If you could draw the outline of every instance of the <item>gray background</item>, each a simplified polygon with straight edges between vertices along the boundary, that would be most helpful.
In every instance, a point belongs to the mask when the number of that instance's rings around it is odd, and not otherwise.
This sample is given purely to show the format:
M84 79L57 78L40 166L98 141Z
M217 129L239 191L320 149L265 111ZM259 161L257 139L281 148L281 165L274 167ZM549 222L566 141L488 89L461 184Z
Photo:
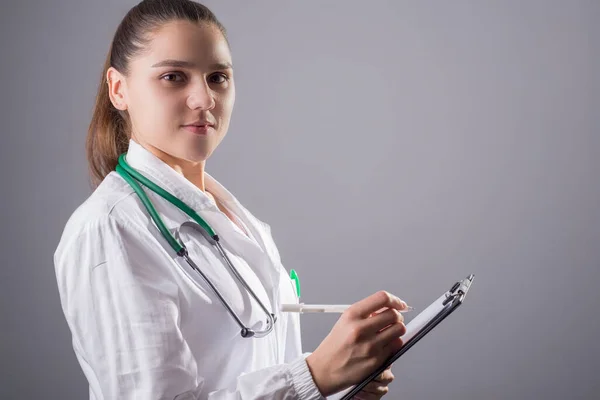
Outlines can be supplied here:
M237 102L229 135L208 163L208 169L260 218L271 224L286 267L299 270L305 303L349 303L382 289L390 290L420 310L456 280L475 272L476 281L464 306L396 364L390 399L598 399L600 360L598 309L600 302L599 62L600 2L596 1L282 1L206 1L228 28L236 67ZM2 265L0 269L1 353L0 398L87 398L87 384L76 361L58 298L52 256L67 218L89 194L84 153L84 139L104 58L116 26L135 1L64 0L48 2L2 2L0 17L2 116L0 213ZM304 349L313 351L337 319L331 315L303 315Z

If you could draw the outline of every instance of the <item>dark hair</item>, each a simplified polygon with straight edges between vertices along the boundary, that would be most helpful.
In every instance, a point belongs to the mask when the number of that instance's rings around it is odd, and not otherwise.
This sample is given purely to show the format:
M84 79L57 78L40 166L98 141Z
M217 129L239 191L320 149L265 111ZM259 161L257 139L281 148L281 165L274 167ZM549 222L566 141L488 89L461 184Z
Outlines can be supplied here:
M109 98L109 91L106 76L108 70L111 66L127 77L129 71L129 64L132 59L143 50L150 40L149 34L168 22L176 20L185 20L198 23L200 22L212 24L220 30L227 42L226 30L213 13L204 5L188 0L143 0L129 11L118 26L113 39L104 65L86 141L86 150L90 174L93 186L97 186L117 165L119 155L127 151L131 132L131 122L127 112L115 108Z

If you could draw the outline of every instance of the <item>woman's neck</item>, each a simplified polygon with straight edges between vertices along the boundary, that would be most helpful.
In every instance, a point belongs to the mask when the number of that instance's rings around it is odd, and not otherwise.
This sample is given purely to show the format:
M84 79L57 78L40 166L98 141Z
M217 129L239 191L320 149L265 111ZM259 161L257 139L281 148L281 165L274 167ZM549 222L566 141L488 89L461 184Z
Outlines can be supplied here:
M205 181L205 161L196 162L192 162L174 157L167 153L151 145L137 142L176 171L185 177L189 181L204 192L206 192Z
M207 191L205 185L205 161L195 163L179 159L170 155L151 145L141 143L134 138L135 141L141 145L176 171L184 176L189 181L205 193L214 204L234 223L247 235L248 235L243 226L236 221L233 215L218 199L218 198Z
M197 163L192 163L195 165L191 165L187 162L182 163L179 159L177 162L170 163L165 161L169 166L182 175L189 181L197 187L204 192L206 192L205 181L205 176L204 172L205 162Z

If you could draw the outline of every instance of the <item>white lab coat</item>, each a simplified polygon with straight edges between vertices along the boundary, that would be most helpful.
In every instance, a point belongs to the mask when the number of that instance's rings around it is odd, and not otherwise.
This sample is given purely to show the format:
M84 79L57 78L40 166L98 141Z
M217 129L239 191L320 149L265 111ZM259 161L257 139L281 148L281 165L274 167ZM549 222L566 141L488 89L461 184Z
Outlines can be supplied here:
M95 191L72 215L65 228L54 258L56 275L63 311L72 334L73 349L89 384L90 399L208 399L212 400L255 399L323 399L313 381L301 349L299 314L279 312L279 304L298 302L293 284L282 264L268 225L258 220L228 191L207 173L206 186L238 219L250 234L250 239L217 208L205 194L159 159L132 140L126 157L129 164L196 210L216 231L233 263L268 309L276 313L277 321L273 332L263 338L242 338L237 324L201 278L184 262L178 262L174 252L154 225L132 189L115 171L109 174ZM207 274L246 325L260 329L266 317L259 307L241 287L201 235L186 228L181 230L182 238L196 264ZM189 217L153 192L145 190L169 229L174 233Z

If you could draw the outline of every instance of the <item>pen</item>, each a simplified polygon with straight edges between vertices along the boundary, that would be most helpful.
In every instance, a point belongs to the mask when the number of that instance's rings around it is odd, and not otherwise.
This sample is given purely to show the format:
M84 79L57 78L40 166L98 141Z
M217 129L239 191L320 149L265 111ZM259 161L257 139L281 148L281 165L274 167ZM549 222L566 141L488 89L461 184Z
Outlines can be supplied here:
M286 312L311 313L342 313L351 305L307 305L303 303L297 303L293 304L282 304L279 311ZM290 278L293 282L297 297L299 299L301 294L300 289L300 281L297 273L294 269L290 269ZM403 310L399 310L399 312L404 313L415 310L412 306L407 306L407 308Z
M280 310L283 312L312 313L343 313L351 305L307 305L303 303L297 304L281 304ZM398 310L399 312L404 313L409 312L414 310L414 308L408 305L407 308L403 310Z

